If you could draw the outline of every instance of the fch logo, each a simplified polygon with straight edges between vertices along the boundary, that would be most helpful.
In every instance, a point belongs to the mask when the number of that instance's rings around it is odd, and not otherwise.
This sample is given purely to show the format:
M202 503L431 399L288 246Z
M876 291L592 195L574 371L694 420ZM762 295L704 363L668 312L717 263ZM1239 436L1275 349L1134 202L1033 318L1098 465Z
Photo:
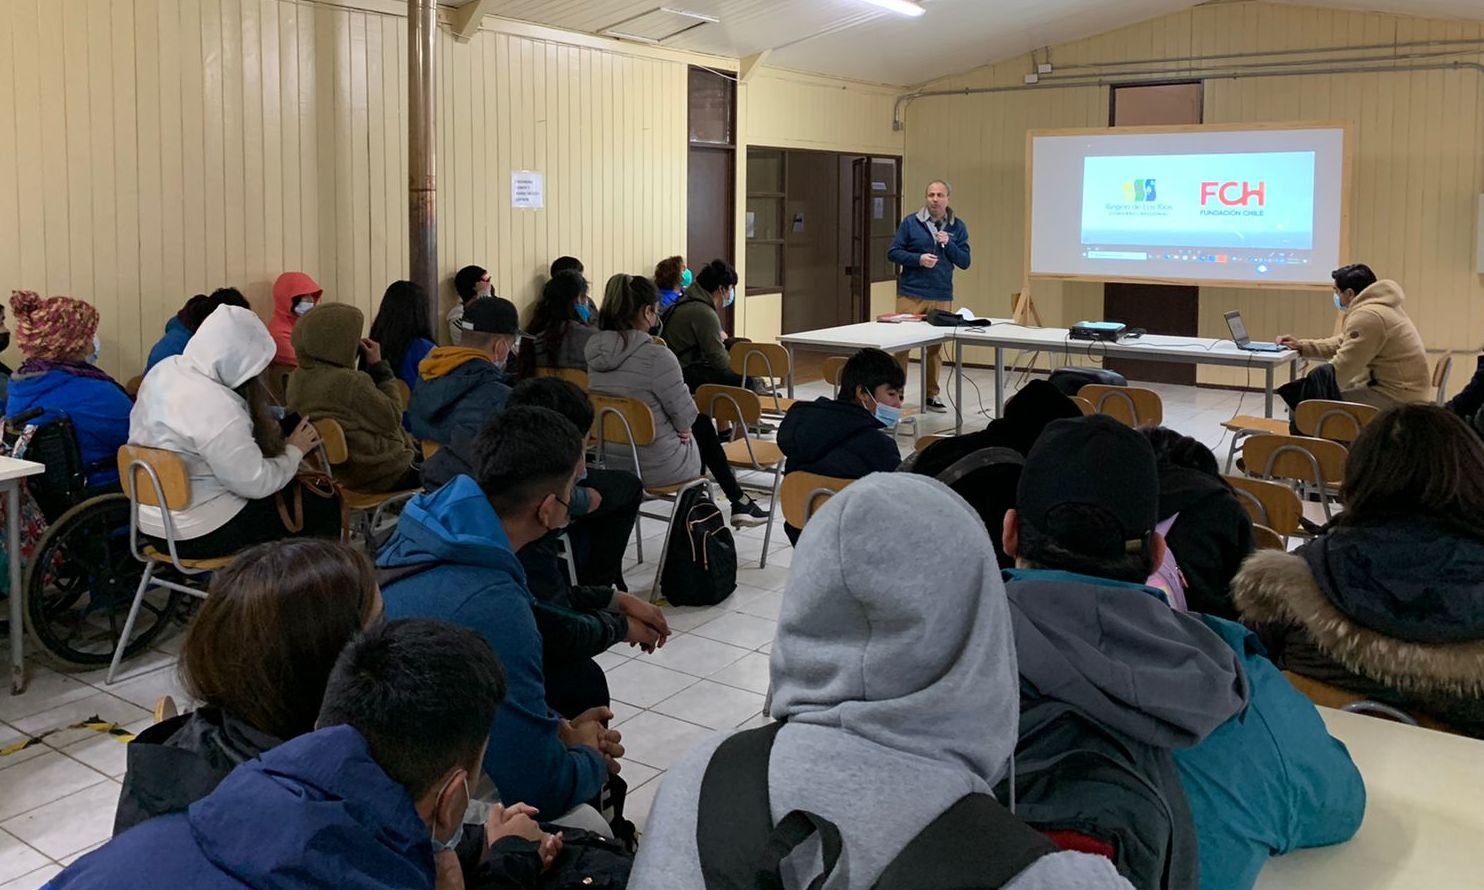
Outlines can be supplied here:
M1156 179L1136 179L1123 183L1123 189L1126 202L1135 203L1152 202L1157 200Z
M1201 206L1206 206L1211 198L1215 198L1224 206L1249 206L1254 198L1258 207L1265 207L1265 182L1252 183L1231 181L1223 182L1208 181L1201 183Z

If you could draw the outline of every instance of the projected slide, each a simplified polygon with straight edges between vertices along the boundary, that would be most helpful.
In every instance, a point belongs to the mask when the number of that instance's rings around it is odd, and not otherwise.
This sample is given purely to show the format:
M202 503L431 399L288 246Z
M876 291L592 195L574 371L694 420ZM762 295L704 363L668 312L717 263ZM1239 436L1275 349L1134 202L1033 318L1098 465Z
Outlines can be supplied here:
M1050 277L1272 284L1327 284L1329 271L1340 264L1343 214L1343 129L1181 130L1174 132L1102 130L1032 136L1031 274Z

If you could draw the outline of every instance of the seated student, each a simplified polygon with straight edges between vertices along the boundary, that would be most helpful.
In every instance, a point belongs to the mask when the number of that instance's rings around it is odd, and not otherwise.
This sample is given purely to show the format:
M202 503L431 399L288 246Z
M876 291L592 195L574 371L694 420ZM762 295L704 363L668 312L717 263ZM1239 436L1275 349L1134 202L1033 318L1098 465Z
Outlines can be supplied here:
M623 753L620 734L603 726L613 715L607 707L595 707L570 721L560 718L548 705L542 641L516 552L567 522L572 489L582 468L582 437L569 421L546 409L524 407L507 410L480 436L477 480L460 475L435 492L416 496L405 506L395 533L377 556L388 617L424 617L450 621L477 631L498 652L509 682L509 699L489 728L491 744L483 765L507 804L523 800L553 818L597 797Z
M660 261L655 268L653 279L660 293L662 311L677 303L682 297L685 290L692 286L693 276L682 256L673 256Z
M638 447L636 459L646 486L659 487L683 483L699 477L705 464L731 503L731 522L736 527L761 525L769 515L741 489L729 465L712 418L699 412L675 354L655 341L649 332L658 325L658 292L651 280L620 273L609 280L599 318L600 331L589 340L586 353L591 391L639 399L648 406L654 418L655 432L653 444Z
M1260 552L1250 557L1232 586L1243 620L1256 625L1277 666L1444 723L1484 739L1484 508L1484 446L1460 419L1438 406L1410 405L1383 412L1366 426L1353 444L1345 468L1345 509L1318 537L1295 553Z
M1398 282L1378 279L1368 266L1354 263L1333 271L1335 307L1344 313L1343 328L1339 335L1323 339L1300 339L1286 335L1276 338L1278 344L1295 350L1304 357L1327 360L1304 378L1280 387L1279 392L1291 408L1306 399L1336 399L1387 408L1398 404L1428 401L1431 386L1431 378L1422 337L1402 306L1406 298Z
M150 350L145 370L146 374L164 358L181 354L186 344L205 318L220 305L232 305L244 308L251 308L245 297L236 288L221 288L208 295L199 294L189 299L179 312L167 322L163 336Z
M466 306L458 322L461 332L460 345L434 348L419 366L422 382L414 392L408 407L409 429L419 440L451 446L462 435L471 439L503 409L510 392L510 380L502 369L516 339L525 335L519 328L517 311L513 303L498 297L483 297L472 301Z
M335 481L352 490L370 493L405 490L420 487L419 471L413 466L416 454L412 440L402 426L402 415L406 405L392 366L384 360L379 343L361 337L365 319L360 309L348 304L328 304L302 320L294 330L293 341L300 366L289 376L286 392L288 409L312 420L334 419L344 429L349 461L334 468ZM369 370L357 371L358 358L364 358Z
M549 277L554 278L563 272L570 271L585 275L585 267L581 260L572 256L565 255L557 258L549 266ZM600 310L589 293L585 292L584 298L589 308L589 317L595 321Z
M537 369L558 368L586 370L585 348L589 339L596 331L596 314L590 308L588 297L589 284L580 272L570 270L556 273L544 286L541 297L534 307L528 329L533 341L521 355L522 378L534 377Z
M1243 562L1254 548L1251 520L1229 485L1222 479L1215 455L1202 442L1163 427L1146 427L1141 430L1155 451L1159 472L1159 527L1170 555L1164 562L1177 573L1176 584L1187 609L1236 621L1238 614L1231 600L1230 584Z
M42 298L34 292L15 291L11 299L17 343L26 358L10 379L4 414L10 418L39 407L45 411L34 423L65 415L72 421L89 489L118 484L117 449L128 440L129 416L133 405L121 385L85 358L94 347L99 317L96 308L83 301L67 297Z
M339 537L341 530L340 502L303 489L297 497L289 490L303 456L319 446L319 435L308 421L300 421L286 441L272 412L269 393L262 377L274 356L274 340L252 310L223 305L203 322L182 355L162 360L143 381L129 421L129 443L176 452L183 458L190 476L191 500L184 509L170 511L181 558L211 558L231 554L250 545L292 536ZM140 530L162 547L165 530L159 507L140 506ZM300 528L289 528L284 521L284 507L295 500L301 504Z
M837 827L843 848L830 887L871 888L914 838L968 794L986 795L1011 770L1018 706L1015 654L1004 591L984 528L967 504L938 482L909 474L874 474L836 495L815 515L801 537L772 652L772 727L714 737L691 748L663 779L632 874L633 887L709 887L712 870L721 869L728 886L752 886L753 858L785 815L803 810ZM884 886L955 886L975 886L976 869L1019 853L1029 865L1012 871L1004 888L1128 888L1106 860L1080 853L1063 853L994 803L995 824L959 823L965 833L982 841L931 875L917 874ZM817 839L780 864L781 886L804 887L820 872ZM754 765L738 760L735 745L750 737L768 744ZM760 800L737 794L717 801L719 777L731 789L764 791ZM944 548L963 558L922 564L921 553ZM937 517L937 523L895 523L900 515Z
M453 283L459 302L453 306L446 315L450 338L450 345L456 347L462 345L462 339L465 329L460 323L468 304L477 298L494 296L490 274L484 268L476 265L462 267L456 274Z
M463 819L488 741L486 730L507 692L500 663L483 639L464 629L433 621L399 621L372 627L343 649L329 676L314 730L242 764L187 810L149 820L80 859L45 886L54 890L129 890L170 886L195 890L318 887L435 889L464 887L455 848L463 836ZM499 854L540 844L528 871L538 871L560 851L559 839L545 835L526 811L491 813Z
M901 455L893 437L882 429L894 427L900 416L905 373L890 355L878 349L862 349L849 358L842 370L838 396L793 405L781 423L777 443L786 457L785 473L799 471L846 479L857 479L874 472L891 472L901 463ZM796 544L800 530L785 523L784 529L790 541Z
M428 299L424 287L414 282L399 279L388 286L370 329L369 339L380 345L383 358L410 390L415 390L420 380L418 366L435 346L429 315ZM363 356L363 368L370 370L369 364Z
M298 321L318 305L323 295L323 289L307 274L300 272L285 272L276 279L273 289L274 309L268 327L276 346L273 364L289 368L298 367L292 335Z
M903 464L903 469L944 480L978 511L990 533L1001 568L1013 568L1015 559L1004 553L997 529L1002 529L1005 513L1014 507L1023 459L1047 425L1056 420L1083 416L1075 403L1043 378L1031 380L1006 403L1002 416L991 421L984 430L952 437L932 444ZM985 454L983 465L950 481L943 476L962 460L976 454ZM990 448L1007 449L1009 453L985 453Z
M228 567L212 575L210 593L187 628L179 663L181 678L198 708L145 729L128 746L128 766L113 828L116 835L149 818L182 810L209 793L237 766L287 741L313 731L328 676L340 651L357 633L382 619L382 604L372 565L361 550L337 542L305 539L258 545L239 554Z
M1342 842L1357 831L1364 812L1364 785L1343 744L1330 738L1315 708L1267 661L1256 638L1240 626L1216 617L1175 612L1158 592L1142 585L1162 556L1166 544L1157 531L1158 471L1153 449L1141 434L1103 415L1051 423L1028 456L1020 482L1017 508L1007 514L1003 531L1005 550L1017 558L1017 569L1006 573L1022 687L1022 737L1036 723L1035 708L1046 701L1066 706L1129 743L1172 751L1179 787L1163 786L1171 796L1183 790L1197 841L1200 888L1250 888L1270 854ZM1178 886L1193 886L1188 846L1178 829L1169 854ZM1144 826L1120 826L1138 833Z
M1480 414L1484 406L1484 353L1476 358L1476 369L1469 382L1446 403L1446 407L1469 423L1475 431L1484 434L1484 415Z
M739 279L734 269L723 260L716 259L703 268L681 298L663 313L663 338L680 362L686 384L693 392L702 385L710 383L732 386L748 386L747 380L731 369L728 340L721 326L721 312L735 302L735 287Z

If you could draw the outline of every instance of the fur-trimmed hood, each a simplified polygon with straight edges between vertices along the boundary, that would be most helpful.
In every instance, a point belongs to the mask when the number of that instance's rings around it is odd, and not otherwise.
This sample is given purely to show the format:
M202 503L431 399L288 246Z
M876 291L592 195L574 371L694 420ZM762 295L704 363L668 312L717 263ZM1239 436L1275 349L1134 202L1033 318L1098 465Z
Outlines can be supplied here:
M1321 652L1351 671L1403 691L1469 697L1484 695L1484 639L1434 644L1412 642L1392 637L1357 623L1342 613L1320 588L1303 557L1271 550L1254 552L1245 562L1232 584L1233 598L1245 622L1296 625L1304 629Z

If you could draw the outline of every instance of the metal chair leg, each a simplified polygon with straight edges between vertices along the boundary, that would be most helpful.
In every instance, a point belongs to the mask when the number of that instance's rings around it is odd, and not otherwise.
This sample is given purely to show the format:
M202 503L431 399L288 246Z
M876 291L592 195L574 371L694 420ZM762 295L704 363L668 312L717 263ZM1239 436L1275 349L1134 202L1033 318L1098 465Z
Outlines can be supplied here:
M771 533L778 504L782 475L781 469L774 469L775 480L770 505L768 520L765 530L762 554L759 565L760 570L766 568L767 557L769 552Z
M150 586L155 566L153 562L147 563L120 638L105 679L105 686L113 683L142 605L142 601Z

